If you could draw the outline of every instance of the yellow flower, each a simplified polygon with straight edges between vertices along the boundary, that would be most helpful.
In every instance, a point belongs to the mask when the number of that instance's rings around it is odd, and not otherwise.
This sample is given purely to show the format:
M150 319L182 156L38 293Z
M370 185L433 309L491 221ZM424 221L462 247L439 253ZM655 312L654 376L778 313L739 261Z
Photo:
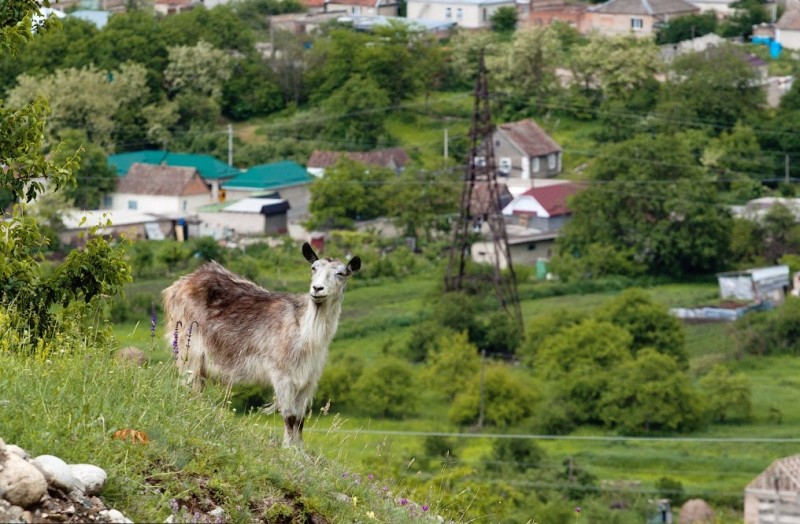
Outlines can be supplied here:
M353 506L356 507L358 502L358 498L354 496L352 499L353 503Z
M374 512L375 511L368 511L366 514L367 517L374 520L377 520L376 516Z

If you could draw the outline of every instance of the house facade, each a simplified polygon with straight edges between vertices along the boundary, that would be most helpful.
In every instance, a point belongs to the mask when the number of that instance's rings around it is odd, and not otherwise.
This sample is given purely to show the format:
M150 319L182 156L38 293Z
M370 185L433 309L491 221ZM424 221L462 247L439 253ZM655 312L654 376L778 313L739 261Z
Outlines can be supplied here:
M323 176L326 169L335 165L339 158L343 155L356 162L369 166L378 166L392 169L400 173L410 161L410 158L403 148L387 148L377 150L362 152L350 152L328 151L317 150L313 151L307 162L306 168L309 173L315 176Z
M304 167L292 161L279 162L254 166L224 183L222 187L226 201L233 201L270 192L277 192L289 205L288 215L290 219L299 219L307 216L310 199L310 185L314 179Z
M390 0L330 0L324 3L324 12L341 12L346 14L360 16L397 16L398 12L398 3Z
M288 202L282 198L260 197L250 197L233 202L208 206L199 209L197 215L200 222L198 233L202 236L210 236L217 239L229 239L242 236L282 235L288 232L287 212L289 208Z
M107 208L113 210L125 210L177 218L183 217L193 213L200 207L210 203L212 194L206 183L195 168L134 163L125 176L119 179L116 191L108 197Z
M793 50L800 50L800 2L787 2L786 6L786 10L781 17L775 24L775 39L782 47Z
M597 31L606 35L625 35L648 36L653 35L661 24L668 23L670 19L701 12L699 7L685 0L607 0L606 2L587 8L583 21L582 32Z
M473 29L486 28L490 27L492 15L501 7L512 7L516 9L516 2L512 0L407 0L407 18L411 20L429 20L450 21L454 22L460 27Z
M532 187L534 179L549 178L557 176L562 170L562 148L539 126L533 120L527 119L521 121L498 125L493 135L495 159L499 173L513 194L519 194Z
M508 223L520 226L526 229L544 232L558 232L571 217L572 212L568 204L568 199L583 187L579 184L567 182L568 183L556 183L534 187L516 197L504 208L502 212Z

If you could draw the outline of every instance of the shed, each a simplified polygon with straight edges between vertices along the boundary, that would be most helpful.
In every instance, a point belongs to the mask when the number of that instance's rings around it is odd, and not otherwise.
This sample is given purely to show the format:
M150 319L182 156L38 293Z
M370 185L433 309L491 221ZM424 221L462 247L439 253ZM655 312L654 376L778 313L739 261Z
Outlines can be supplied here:
M800 455L793 455L776 460L745 487L744 500L744 524L800 523Z
M790 287L790 274L789 267L785 265L774 266L721 273L717 275L720 288L720 294L722 299L769 301L781 303Z
M263 197L266 192L280 192L280 197L289 203L290 209L289 218L299 218L307 216L310 199L310 184L315 179L303 166L291 161L283 161L273 163L254 166L221 185L227 200L235 200L258 196Z
M202 222L199 234L216 238L229 238L235 236L257 236L286 234L288 230L287 215L290 205L286 200L269 195L264 197L254 197L246 198L227 204L207 206L198 210L198 216Z

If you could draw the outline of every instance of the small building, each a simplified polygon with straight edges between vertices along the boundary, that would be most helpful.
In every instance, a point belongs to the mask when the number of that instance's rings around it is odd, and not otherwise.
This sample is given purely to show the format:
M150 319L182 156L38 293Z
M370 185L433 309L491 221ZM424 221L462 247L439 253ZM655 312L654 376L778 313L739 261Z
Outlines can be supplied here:
M408 0L406 6L408 20L433 20L449 22L453 21L460 27L474 29L487 28L491 26L491 18L497 10L503 7L510 7L516 9L517 5L515 0Z
M558 236L558 232L546 232L524 228L520 226L507 226L506 229L508 245L512 263L516 265L534 266L541 261L549 260L552 256L555 243ZM494 264L497 258L494 242L490 239L476 242L472 244L471 251L472 259L479 263ZM499 262L500 269L506 269L506 257L500 255Z
M533 180L539 178L551 178L557 176L562 170L562 148L538 125L531 118L520 121L498 125L493 135L495 156L497 163L498 172L513 194L520 194L534 185Z
M788 266L784 265L758 268L721 273L717 275L720 291L720 297L724 300L769 301L777 304L782 303L790 287L790 271Z
M127 174L131 166L136 163L155 165L163 165L175 167L190 167L196 169L211 191L211 197L215 203L219 198L219 192L221 184L239 174L239 170L217 159L210 155L181 153L157 150L142 150L112 155L108 156L108 163L116 168L117 174L123 177Z
M278 192L281 198L288 202L290 209L288 215L289 219L299 219L307 216L310 199L310 185L314 178L308 171L299 164L290 161L279 162L254 166L227 181L222 184L224 200L231 201L267 193Z
M132 240L162 240L172 235L173 223L172 219L135 211L124 210L84 211L73 210L62 214L63 229L58 234L59 240L63 245L80 246L85 240L85 234L89 229L99 226L99 233L116 237L123 235ZM107 225L109 221L111 225Z
M800 50L800 3L796 2L786 2L786 9L780 19L774 24L775 32L775 40L784 48L794 50Z
M315 176L324 176L325 169L332 167L342 155L356 162L369 166L378 166L392 169L399 173L404 169L406 165L410 162L410 158L404 149L395 147L362 152L351 152L329 151L316 150L312 152L306 165L308 172Z
M175 218L184 217L195 212L198 208L211 203L211 192L196 168L134 163L123 177L119 179L116 191L106 198L107 208L115 211L128 210Z
M199 232L200 236L211 236L217 239L247 236L281 235L288 233L287 211L291 208L286 200L272 196L249 197L234 202L210 205L199 209L197 214L200 221Z
M685 0L606 0L608 1L587 8L583 22L582 32L588 32L594 30L606 35L623 35L652 36L660 25L667 23L672 19L682 16L700 13L700 8Z
M578 183L560 182L541 186L535 186L514 198L502 211L508 223L543 232L557 232L570 219L572 212L568 205L568 199L582 188Z
M776 460L745 487L744 496L744 524L771 524L800 522L800 455L794 455Z

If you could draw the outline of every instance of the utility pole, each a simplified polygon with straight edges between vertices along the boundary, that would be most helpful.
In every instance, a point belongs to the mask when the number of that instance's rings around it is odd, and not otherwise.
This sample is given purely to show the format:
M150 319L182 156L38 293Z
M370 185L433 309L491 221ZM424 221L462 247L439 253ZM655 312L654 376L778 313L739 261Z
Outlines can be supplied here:
M228 165L233 167L233 128L232 123L228 123Z
M790 183L790 158L788 154L789 153L785 154L785 183L788 184Z
M482 349L481 354L481 366L480 385L479 408L479 415L476 427L479 430L483 428L485 411L485 363L486 351Z
M446 127L444 130L444 143L443 147L444 157L446 159L448 159L448 139L449 141L448 134L448 130Z

